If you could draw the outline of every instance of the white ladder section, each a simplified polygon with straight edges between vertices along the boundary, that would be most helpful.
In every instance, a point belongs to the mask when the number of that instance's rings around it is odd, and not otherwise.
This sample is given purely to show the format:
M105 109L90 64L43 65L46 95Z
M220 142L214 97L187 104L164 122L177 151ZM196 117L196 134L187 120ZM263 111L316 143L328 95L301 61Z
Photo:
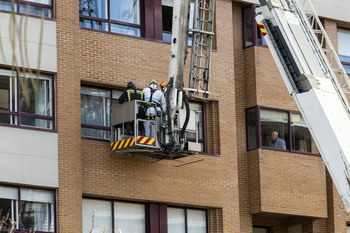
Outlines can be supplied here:
M213 29L215 0L195 0L194 9L193 25L193 29L189 29L192 34L192 44L191 63L190 67L189 88L183 88L187 90L190 97L204 98L208 98L209 93L209 85L211 62L212 42L212 38L214 34Z
M319 150L344 204L346 211L350 214L350 178L349 174L350 158L350 117L349 104L342 88L349 89L349 80L329 39L312 5L310 0L302 0L304 8L311 9L306 15L297 0L268 0L266 4L261 1L262 7L257 8L257 15L256 20L262 30L264 37L289 92L294 98ZM317 25L314 30L310 23L314 26Z

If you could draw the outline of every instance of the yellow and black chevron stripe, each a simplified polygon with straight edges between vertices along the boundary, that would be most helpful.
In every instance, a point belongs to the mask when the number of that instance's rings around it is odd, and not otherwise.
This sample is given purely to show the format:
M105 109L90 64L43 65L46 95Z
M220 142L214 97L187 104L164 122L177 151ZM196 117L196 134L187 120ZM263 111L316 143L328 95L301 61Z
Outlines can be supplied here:
M111 143L111 151L112 151L124 148L135 145L135 138L129 138L123 140ZM150 145L155 146L155 140L154 138L138 136L137 139L137 143L139 144Z

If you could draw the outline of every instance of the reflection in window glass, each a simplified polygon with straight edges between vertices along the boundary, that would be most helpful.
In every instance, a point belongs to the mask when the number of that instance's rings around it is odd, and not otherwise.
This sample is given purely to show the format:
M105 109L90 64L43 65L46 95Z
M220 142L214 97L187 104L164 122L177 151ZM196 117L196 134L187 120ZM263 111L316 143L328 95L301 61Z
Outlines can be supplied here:
M89 16L97 18L107 19L107 0L79 0L79 11L81 15Z
M185 233L185 211L184 209L174 208L167 208L167 215L168 229L168 233Z
M271 146L271 142L273 142L273 139L272 134L275 130L278 134L278 138L284 140L288 150L289 146L288 143L289 139L288 122L288 114L289 113L272 110L261 109L260 111L261 131L261 140L262 146L266 147ZM277 146L275 148L279 149L283 149L284 148L279 148L278 144L272 143Z
M36 228L37 231L54 232L54 196L52 192L48 191L37 190L31 189L21 189L21 216L22 228L28 230Z
M82 86L81 89L81 120L82 124L86 124L91 125L109 127L110 125L110 91L108 90ZM97 133L93 136L97 138L107 139L102 131L91 131L91 132L86 129L82 128L82 136L90 136L93 132Z
M206 233L206 211L200 210L194 210L188 209L187 212L187 223L188 233Z
M111 32L123 34L128 35L140 37L141 36L141 32L140 28L137 28L126 26L115 24L111 24Z
M92 20L84 19L80 19L80 27L82 27L92 29L106 31L108 31L108 24L105 22L96 21Z
M44 17L52 18L52 10L47 8L37 7L39 6L33 6L25 4L20 4L19 7L19 12L21 13L38 16L41 16L42 12Z
M20 107L20 111L23 112L46 116L52 116L52 110L50 106L52 101L51 96L52 96L51 89L52 84L52 80L43 76L39 78L30 78L26 77L20 79L20 93L19 97L20 99L19 103Z
M350 39L350 30L348 29L346 29L338 28L338 49L339 57L347 73L350 73L350 45L349 47Z
M82 205L83 205L82 209L83 215L83 233L89 233L92 227L93 212L94 214L94 232L104 232L104 230L106 230L105 232L112 232L112 209L111 202L109 201L96 200L88 199L83 199Z
M257 128L256 127L256 110L255 108L251 108L246 111L246 122L248 142L248 150L251 150L257 148L257 139L256 132Z
M143 204L135 204L119 202L115 202L114 204L115 224L116 232L135 233L145 233L145 208Z
M303 118L300 114L291 114L291 118L292 136L292 140L293 150L304 152L316 153L320 153L319 152L315 143L313 140L311 135L306 124L306 123Z
M115 1L110 1L110 18L113 20L129 23L136 24L140 24L140 1L138 0L113 0Z

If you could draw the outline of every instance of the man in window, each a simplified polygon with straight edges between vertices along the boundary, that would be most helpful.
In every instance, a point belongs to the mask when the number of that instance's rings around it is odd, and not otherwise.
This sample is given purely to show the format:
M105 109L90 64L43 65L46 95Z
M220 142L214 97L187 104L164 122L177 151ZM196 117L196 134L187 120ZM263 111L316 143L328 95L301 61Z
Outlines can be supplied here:
M286 143L282 138L281 140L278 136L278 132L277 131L273 131L271 134L271 138L273 138L269 141L268 146L268 147L272 147L273 148L286 150Z

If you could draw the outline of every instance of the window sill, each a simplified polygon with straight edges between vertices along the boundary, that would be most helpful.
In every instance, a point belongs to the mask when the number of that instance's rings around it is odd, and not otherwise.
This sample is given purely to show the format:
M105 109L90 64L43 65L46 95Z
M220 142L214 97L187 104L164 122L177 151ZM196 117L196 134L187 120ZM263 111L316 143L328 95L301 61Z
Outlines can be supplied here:
M287 153L300 154L314 156L320 157L322 155L309 152L305 152L292 150L286 150L274 148L266 147L261 147L261 148L247 149L247 151L251 151L260 149L265 150L269 150L282 152Z
M24 16L26 16L36 18L41 19L41 16L33 15L28 14L30 15L28 15L24 13L16 12L14 12L15 15ZM56 18L54 18L45 17L43 18L44 20L57 21ZM5 13L12 14L12 12L10 11L0 10L0 13Z
M41 131L54 133L58 133L59 132L55 129L49 129L39 128L27 126L21 126L8 124L4 123L0 123L0 126L9 127L23 129L32 130Z

